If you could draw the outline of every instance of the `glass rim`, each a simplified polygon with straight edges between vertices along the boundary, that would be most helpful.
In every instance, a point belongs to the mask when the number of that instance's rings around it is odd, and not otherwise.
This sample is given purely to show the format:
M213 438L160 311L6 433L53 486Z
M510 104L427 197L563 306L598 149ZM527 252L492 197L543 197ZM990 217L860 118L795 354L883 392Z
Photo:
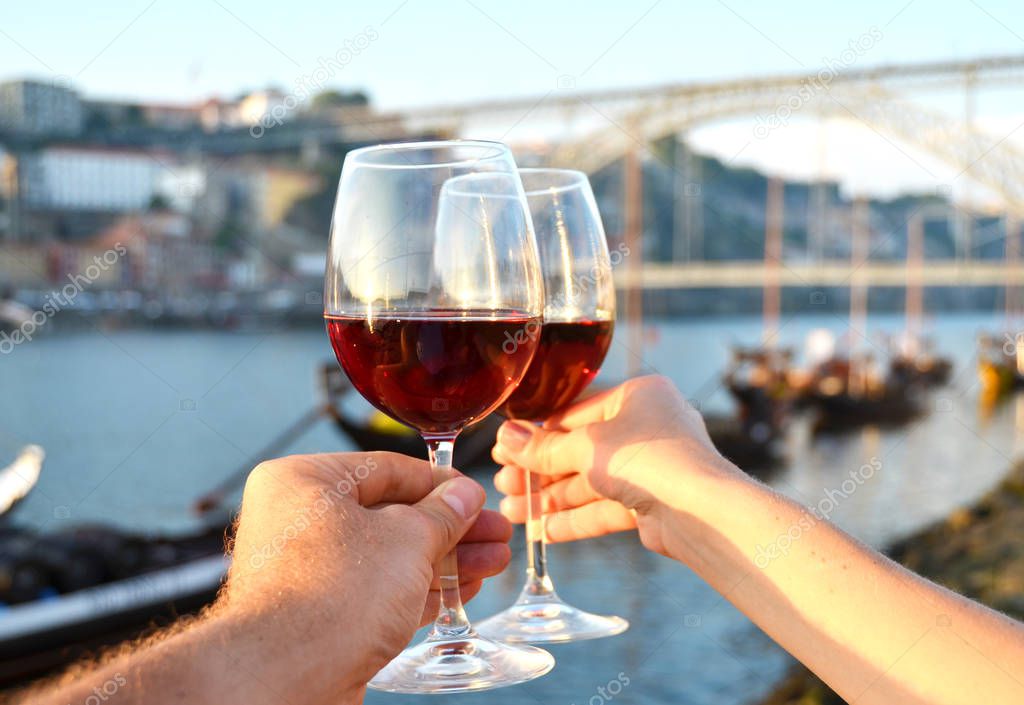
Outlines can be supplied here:
M518 169L522 181L526 197L566 192L575 189L585 189L589 183L589 179L585 173L578 170L548 167L531 167ZM530 189L526 187L524 176L543 175L566 177L565 183Z
M447 168L463 166L503 159L512 154L507 144L494 140L462 139L450 140L425 140L376 144L350 150L345 157L346 164L351 159L353 164L363 167L386 169L416 169ZM409 151L438 150L443 148L468 148L481 150L482 154L476 158L466 159L457 159L427 163L396 163L376 161L372 159L373 155L389 152L398 153Z
M520 200L522 195L518 188L521 182L516 172L484 171L482 172L473 172L456 176L446 180L442 188L442 195L466 197L483 197L489 199L497 199ZM509 193L494 193L466 190L461 188L463 184L476 181L492 180L496 178L507 179L512 188Z

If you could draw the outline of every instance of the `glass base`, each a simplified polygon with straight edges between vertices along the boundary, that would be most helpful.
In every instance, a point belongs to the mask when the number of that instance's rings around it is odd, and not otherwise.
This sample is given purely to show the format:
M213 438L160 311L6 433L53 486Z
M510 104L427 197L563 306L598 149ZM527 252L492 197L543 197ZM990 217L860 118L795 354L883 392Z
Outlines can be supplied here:
M447 693L490 689L523 683L548 673L554 667L554 658L548 651L525 645L510 645L479 636L471 631L465 637L458 639L428 639L405 650L369 681L369 687L379 690L400 693Z
M523 594L513 606L475 625L476 630L482 635L510 643L554 643L594 639L620 634L628 628L628 621L620 617L596 615L576 608L564 602L553 592L544 595Z

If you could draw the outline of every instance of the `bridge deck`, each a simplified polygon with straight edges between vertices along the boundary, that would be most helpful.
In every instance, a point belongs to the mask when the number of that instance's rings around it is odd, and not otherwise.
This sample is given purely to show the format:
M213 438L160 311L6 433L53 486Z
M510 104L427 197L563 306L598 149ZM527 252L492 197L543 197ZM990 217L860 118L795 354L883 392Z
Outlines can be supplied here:
M1010 276L1020 285L1024 285L1024 266L995 262L928 261L920 272L913 272L902 262L867 264L854 270L848 263L814 263L782 264L776 268L768 267L762 262L734 262L682 264L647 263L637 271L624 262L615 272L616 287L623 289L639 286L646 289L709 288L761 288L769 278L776 278L780 286L799 287L842 287L857 284L879 287L900 287L916 280L923 286L1004 286Z

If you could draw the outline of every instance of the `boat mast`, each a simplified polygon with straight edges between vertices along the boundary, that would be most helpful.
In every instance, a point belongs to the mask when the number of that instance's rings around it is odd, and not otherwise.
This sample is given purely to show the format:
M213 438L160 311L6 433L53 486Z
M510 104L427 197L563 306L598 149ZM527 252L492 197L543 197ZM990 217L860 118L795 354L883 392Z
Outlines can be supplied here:
M1013 329L1017 315L1018 301L1017 283L1020 249L1019 234L1019 222L1014 214L1008 212L1004 218L1004 230L1005 234L1004 247L1004 255L1006 267L1006 276L1004 284L1004 307L1005 323L1008 330Z
M1016 357L1016 365L1018 374L1024 374L1024 340L1021 333L1016 330L1019 313L1019 301L1018 282L1020 278L1020 224L1015 213L1008 212L1005 217L1004 222L1005 233L1004 254L1006 262L1006 274L1004 294L1004 313L1006 329L1014 338Z
M850 326L851 335L848 386L851 394L861 395L865 392L866 371L861 364L856 364L857 337L866 337L867 317L867 287L864 280L863 266L867 264L868 254L868 235L867 224L868 212L866 200L862 197L856 197L852 206L851 249Z
M778 334L781 305L780 276L782 249L784 194L784 184L780 178L774 176L769 178L767 183L764 254L765 264L765 274L763 296L763 347L770 348L774 346Z
M922 284L923 268L923 252L924 218L919 210L910 217L908 224L905 314L906 320L906 333L908 344L908 348L905 352L912 357L918 353L918 346L923 316L923 288Z

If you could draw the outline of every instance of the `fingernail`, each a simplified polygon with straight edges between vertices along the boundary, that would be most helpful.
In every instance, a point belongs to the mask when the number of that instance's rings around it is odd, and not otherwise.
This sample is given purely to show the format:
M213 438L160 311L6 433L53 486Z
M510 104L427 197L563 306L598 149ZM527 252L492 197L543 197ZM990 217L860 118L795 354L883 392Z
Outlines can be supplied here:
M521 450L528 443L533 431L529 428L516 422L506 422L500 427L497 439L499 444L503 446L507 449L514 452Z
M483 503L483 490L478 484L467 478L460 477L448 481L441 495L442 500L464 519L468 519L478 511Z

